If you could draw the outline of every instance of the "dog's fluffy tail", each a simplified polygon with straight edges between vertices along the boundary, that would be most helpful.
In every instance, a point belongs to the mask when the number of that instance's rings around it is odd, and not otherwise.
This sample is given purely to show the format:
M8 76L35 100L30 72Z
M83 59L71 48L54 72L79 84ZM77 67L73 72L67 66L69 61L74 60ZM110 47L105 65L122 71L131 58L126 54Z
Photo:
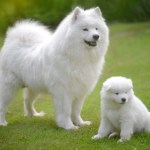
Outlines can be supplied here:
M10 43L15 40L16 43L17 41L17 43L22 45L23 46L29 46L40 43L44 41L49 39L50 38L52 33L51 32L49 29L38 22L29 20L24 20L19 22L18 22L12 27L8 29L7 33L6 40L5 42L9 42Z

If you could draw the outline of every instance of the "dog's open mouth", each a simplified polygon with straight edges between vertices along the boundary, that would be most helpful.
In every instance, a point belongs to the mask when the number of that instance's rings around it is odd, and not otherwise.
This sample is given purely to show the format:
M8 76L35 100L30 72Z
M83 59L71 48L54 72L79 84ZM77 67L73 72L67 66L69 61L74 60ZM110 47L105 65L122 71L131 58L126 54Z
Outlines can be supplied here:
M90 46L94 46L93 47L97 45L97 42L95 41L88 41L84 40L84 42Z

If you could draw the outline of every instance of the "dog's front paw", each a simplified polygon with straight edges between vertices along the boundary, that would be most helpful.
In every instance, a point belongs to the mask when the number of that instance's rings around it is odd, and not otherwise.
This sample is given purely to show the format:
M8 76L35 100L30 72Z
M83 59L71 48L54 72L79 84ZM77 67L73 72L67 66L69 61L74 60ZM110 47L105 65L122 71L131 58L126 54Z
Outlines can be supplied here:
M66 128L66 130L78 130L80 128L77 126L74 126Z
M58 127L63 128L67 130L77 130L79 127L76 125L74 125L71 119L72 118L67 118L66 116L62 115L58 115L56 119Z
M67 126L63 126L59 125L57 126L66 130L78 130L80 128L77 126L73 125Z
M75 117L77 118L72 118L74 124L81 127L84 126L88 126L92 124L92 122L90 121L85 121L81 119L83 118L79 117Z
M81 127L85 126L89 126L93 123L90 121L81 121L83 122L79 122L73 123L76 125Z
M4 122L0 122L0 126L7 126L8 123L5 121Z
M78 125L81 126L88 126L92 124L92 122L90 121L83 121L83 122Z

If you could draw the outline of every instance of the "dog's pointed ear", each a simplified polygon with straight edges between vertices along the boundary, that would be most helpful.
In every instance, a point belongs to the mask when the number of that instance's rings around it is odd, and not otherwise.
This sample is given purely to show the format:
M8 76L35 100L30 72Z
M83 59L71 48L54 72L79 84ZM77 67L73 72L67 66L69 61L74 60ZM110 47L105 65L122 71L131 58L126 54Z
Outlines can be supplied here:
M72 20L75 21L76 21L79 15L82 11L83 10L79 7L76 7L73 11L73 15Z
M99 7L95 7L97 8L94 8L94 13L96 13L99 17L101 20L105 21L105 19L104 19L101 11Z
M103 88L107 91L110 90L111 86L108 82L104 82L103 84Z
M102 13L99 7L97 7L93 10L101 17L102 17Z

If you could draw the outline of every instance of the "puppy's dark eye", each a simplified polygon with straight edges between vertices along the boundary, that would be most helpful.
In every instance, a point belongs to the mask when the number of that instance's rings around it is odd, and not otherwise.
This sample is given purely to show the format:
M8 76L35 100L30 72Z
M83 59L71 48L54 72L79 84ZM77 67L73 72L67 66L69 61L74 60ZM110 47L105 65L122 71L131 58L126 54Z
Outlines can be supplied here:
M117 95L120 93L115 93Z
M98 28L94 28L97 30L98 30Z
M86 28L84 28L83 31L88 31L88 29Z

